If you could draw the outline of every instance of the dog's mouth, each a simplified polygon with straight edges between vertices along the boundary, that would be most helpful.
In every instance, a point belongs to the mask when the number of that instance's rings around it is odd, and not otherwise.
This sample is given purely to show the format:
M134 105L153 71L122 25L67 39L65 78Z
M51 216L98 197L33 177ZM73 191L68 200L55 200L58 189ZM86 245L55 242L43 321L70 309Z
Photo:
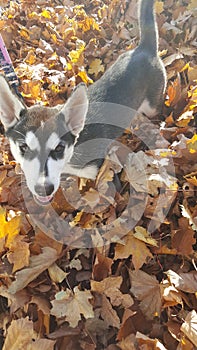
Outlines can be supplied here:
M48 205L53 199L53 195L47 196L42 196L34 195L34 198L36 202L40 205Z

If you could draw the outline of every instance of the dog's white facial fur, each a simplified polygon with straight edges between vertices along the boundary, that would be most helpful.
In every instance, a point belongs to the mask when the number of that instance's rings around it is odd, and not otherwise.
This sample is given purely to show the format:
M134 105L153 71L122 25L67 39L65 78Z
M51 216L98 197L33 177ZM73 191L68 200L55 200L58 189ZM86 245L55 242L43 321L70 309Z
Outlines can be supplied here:
M55 160L50 156L50 152L54 150L57 146L61 140L56 133L52 133L49 137L46 143L46 152L49 154L45 161L45 165L47 172L46 177L41 171L41 165L40 160L38 156L28 159L21 155L20 148L20 143L16 141L10 140L11 151L16 161L20 164L25 176L28 188L29 188L33 195L38 196L34 188L38 185L44 186L45 182L53 184L54 188L53 192L50 194L52 195L56 192L60 184L60 178L65 166L70 160L73 154L74 148L73 144L69 147L65 146L64 155L62 159ZM36 154L40 154L41 146L37 137L31 132L27 132L25 140L31 151L36 151Z

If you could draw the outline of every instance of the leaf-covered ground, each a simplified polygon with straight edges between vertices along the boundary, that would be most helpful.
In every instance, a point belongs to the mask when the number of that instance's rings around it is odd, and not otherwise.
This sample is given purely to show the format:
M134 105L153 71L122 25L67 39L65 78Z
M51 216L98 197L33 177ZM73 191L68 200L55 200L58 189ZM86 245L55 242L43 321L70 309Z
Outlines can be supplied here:
M58 191L50 208L40 208L39 212L10 153L7 139L1 134L0 173L0 300L0 347L4 350L51 350L92 350L96 349L115 350L147 349L194 350L197 346L197 269L196 264L197 196L197 85L196 39L197 35L196 6L195 0L166 0L155 3L160 37L159 41L160 53L167 69L168 85L162 114L152 122L141 116L132 123L133 132L126 130L121 139L122 143L129 152L125 170L121 171L123 154L115 147L110 159L106 160L95 183L74 177L67 178ZM72 1L68 0L34 0L14 1L0 0L1 11L0 30L12 59L17 74L21 82L20 91L29 106L36 102L51 106L61 103L69 96L74 86L82 81L89 84L98 79L123 51L136 47L139 39L137 16L137 1L99 0ZM112 181L116 173L117 186ZM146 146L152 140L151 147Z

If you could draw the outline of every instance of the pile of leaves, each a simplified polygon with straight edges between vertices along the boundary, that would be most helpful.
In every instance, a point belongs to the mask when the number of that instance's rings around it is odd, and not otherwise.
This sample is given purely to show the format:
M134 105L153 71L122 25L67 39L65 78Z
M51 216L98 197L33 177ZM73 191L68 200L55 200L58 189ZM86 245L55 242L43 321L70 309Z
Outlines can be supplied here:
M150 121L142 116L133 121L133 132L126 130L120 140L129 152L124 171L121 159L126 156L115 147L104 163L95 182L71 177L64 180L50 208L36 206L10 153L7 139L1 134L0 173L0 300L0 345L3 350L31 349L86 350L176 349L193 350L197 348L197 273L196 260L197 202L197 135L196 131L197 91L196 33L197 29L195 0L165 0L156 2L160 54L165 64L168 76L168 83L163 111L157 120ZM28 0L14 1L0 0L1 9L0 30L21 83L20 91L28 106L38 103L48 106L53 106L63 102L78 83L84 82L88 85L97 80L122 52L136 47L139 40L136 0L85 0L83 4L79 1L63 0ZM147 148L150 138L154 142ZM118 185L114 185L114 178L118 179Z

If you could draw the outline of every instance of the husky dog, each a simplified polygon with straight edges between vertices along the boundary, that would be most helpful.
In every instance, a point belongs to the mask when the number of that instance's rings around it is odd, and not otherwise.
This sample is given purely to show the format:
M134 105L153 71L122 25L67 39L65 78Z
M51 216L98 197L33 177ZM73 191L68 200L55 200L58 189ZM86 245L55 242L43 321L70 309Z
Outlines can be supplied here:
M83 83L77 86L65 104L50 108L37 105L27 108L10 87L4 76L0 76L0 117L10 142L11 150L16 162L20 163L21 167L24 172L28 188L39 203L43 205L48 204L59 187L61 175L65 173L91 179L95 179L105 154L106 146L105 140L118 138L120 130L126 129L125 116L120 107L124 106L123 111L127 111L127 119L130 118L128 111L131 109L144 114L148 117L152 117L160 111L166 84L166 76L164 67L158 55L158 33L154 10L154 0L140 0L140 42L136 49L123 53L101 78L87 89Z

